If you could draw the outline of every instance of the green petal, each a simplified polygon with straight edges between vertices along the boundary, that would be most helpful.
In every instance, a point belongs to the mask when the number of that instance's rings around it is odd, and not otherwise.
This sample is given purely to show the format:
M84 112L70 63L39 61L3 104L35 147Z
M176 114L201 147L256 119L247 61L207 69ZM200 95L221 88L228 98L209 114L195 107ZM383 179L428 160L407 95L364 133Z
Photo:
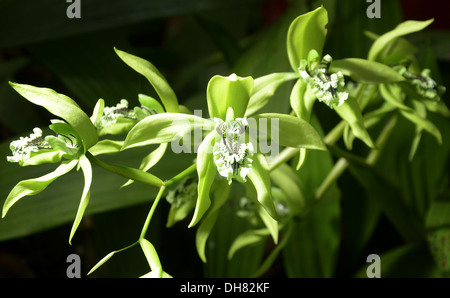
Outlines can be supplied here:
M349 97L341 106L335 108L335 110L343 120L345 120L350 126L354 135L358 138L364 142L371 148L375 148L375 144L374 144L372 139L365 126L361 111L359 106L356 101L353 97Z
M207 240L216 221L218 217L220 208L226 201L230 192L230 188L225 180L223 180L218 183L217 187L214 192L214 198L212 207L205 218L200 224L197 231L196 236L196 246L198 254L201 260L206 263L206 255L205 251L206 245Z
M139 170L146 172L150 169L156 164L158 163L165 153L168 145L168 143L161 143L158 147L158 148L153 151L145 157L143 159L139 167ZM132 181L134 180L129 180L121 187L124 187L129 185L134 182Z
M23 180L18 183L11 191L6 199L4 204L2 213L2 217L5 217L9 209L18 201L22 198L26 196L30 196L35 195L41 192L51 183L56 179L63 175L67 173L75 167L79 160L73 160L67 163L63 163L54 171L41 177L33 179Z
M270 174L267 163L264 156L261 154L254 154L252 168L248 174L248 177L252 182L257 192L257 198L258 200L267 212L273 219L277 220L278 216L274 205L271 193L271 185Z
M93 111L92 115L90 118L92 123L95 125L96 121L103 115L103 110L105 106L105 103L103 99L99 99L96 104Z
M176 95L172 88L170 86L165 78L153 64L146 60L115 48L114 50L121 59L128 65L136 71L145 77L152 85L159 96L167 112L179 112L178 101Z
M72 126L81 138L83 142L85 152L91 147L97 143L98 139L97 130L89 118L73 100L66 96L58 93L51 89L45 88L41 88L28 85L11 83L9 84L20 94L31 102L45 108L54 115L63 119L71 126Z
M368 60L379 60L383 52L387 45L397 38L402 36L422 30L432 23L435 19L431 19L426 21L406 21L400 24L394 29L384 34L377 38L370 49L368 56Z
M299 78L299 74L296 72L292 72L288 73L274 73L258 78L254 80L254 87L253 92L250 98L247 109L245 115L246 116L250 115L254 113L265 106L273 96L277 90L282 84L291 80Z
M235 74L225 77L217 75L211 78L207 87L207 98L209 114L210 118L219 118L225 121L228 108L233 107L235 119L244 117L250 97L252 93L254 82L252 77L244 77L246 78L239 77Z
M274 141L282 146L304 148L316 150L326 150L326 147L317 131L306 121L297 117L283 114L273 113L267 113L265 114L261 114L254 116L258 126L258 130L260 134L260 143L264 135L266 136L268 140Z
M85 183L80 202L74 222L71 229L69 240L70 246L73 237L81 221L87 206L89 202L90 196L90 188L92 180L92 168L90 163L84 154L79 160L79 164L83 172L84 178Z
M330 72L336 72L340 71L345 75L350 77L357 82L365 84L373 84L388 83L395 82L404 81L404 77L392 68L384 64L373 61L363 59L353 58L348 58L346 59L336 60L331 63L330 68Z
M149 241L143 238L139 240L139 243L142 249L150 267L153 273L154 272L160 272L161 274L160 278L161 277L163 272L161 263L158 255L155 248L154 247Z
M315 10L297 17L291 24L287 36L287 50L290 63L293 70L297 71L300 65L300 61L303 59L307 59L309 53L312 49L316 50L319 54L321 56L327 32L326 26L328 22L328 15L326 10L324 7L320 7Z
M154 98L147 95L141 94L139 94L138 97L139 102L145 107L151 111L157 113L163 113L165 112L163 106L155 99Z
M124 149L155 144L171 142L180 138L185 134L197 128L207 130L211 130L214 126L214 122L197 116L177 113L163 113L149 116L139 122L131 129L126 138L123 148Z
M209 207L211 203L210 196L210 190L215 178L217 171L216 166L214 162L213 151L213 142L218 134L214 131L211 131L205 138L198 148L197 159L197 169L199 181L198 184L198 197L194 214L192 219L189 225L191 227L198 223L198 222Z

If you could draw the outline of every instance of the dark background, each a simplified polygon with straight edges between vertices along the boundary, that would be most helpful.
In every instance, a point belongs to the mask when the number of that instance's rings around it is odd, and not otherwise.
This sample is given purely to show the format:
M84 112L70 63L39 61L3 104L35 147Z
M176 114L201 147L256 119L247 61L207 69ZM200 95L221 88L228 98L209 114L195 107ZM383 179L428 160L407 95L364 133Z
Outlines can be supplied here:
M234 70L240 70L239 74L256 76L275 71L289 71L282 35L273 34L275 29L280 30L298 15L318 6L321 1L251 0L201 0L129 1L81 0L81 19L68 19L65 12L69 4L62 0L29 1L23 0L0 0L0 139L3 143L2 160L6 157L10 140L29 133L36 126L45 126L52 117L44 110L34 106L16 94L7 84L8 80L52 88L71 97L86 111L91 111L98 98L104 98L107 105L113 105L122 98L126 98L133 104L137 103L136 93L153 93L147 81L124 65L112 50L114 46L147 59L158 67L173 87L181 103L190 106L201 97L211 76L215 74L228 74ZM8 222L14 213L0 220L0 277L66 277L66 257L75 252L82 257L82 276L101 258L109 252L135 241L150 206L149 199L145 189L139 188L129 201L92 206L81 224L71 247L67 242L72 220L69 215L39 226L30 219L31 231L21 230L15 233L15 224ZM440 83L450 87L450 41L449 2L444 0L414 1L381 1L382 10L381 19L368 19L365 13L369 4L362 0L323 1L329 13L330 21L326 49L335 59L350 57L366 57L371 41L363 35L363 29L382 34L406 19L424 20L435 17L435 22L423 32L413 35L410 40L422 51L428 44L435 54L441 74ZM161 204L148 232L155 241L161 240L157 248L167 272L180 277L200 277L204 275L202 263L197 256L194 243L195 229L186 229L187 223L181 223L170 229L164 227L168 208L167 204ZM370 239L350 266L347 261L352 258L344 232L340 257L335 276L351 277L366 261L360 256L367 256L372 251L385 251L403 243L400 237L387 219L382 214ZM113 258L95 276L125 277L142 275L148 268L140 250L136 247ZM348 203L357 200L363 190L351 175L344 175L339 184ZM27 177L36 177L23 168L14 170L15 176L1 176L0 192L2 201L16 182ZM279 60L258 56L245 56L247 50L265 35L273 37L273 42L262 43L272 56L281 55ZM282 262L277 260L266 277L285 277ZM81 183L74 189L71 176L60 181L60 188L70 190L81 189ZM26 227L27 215L39 217L41 210L31 209L21 215L22 225ZM269 106L269 110L285 111L287 107ZM326 131L336 123L331 120L323 124ZM30 201L41 199L42 195L23 200L23 206ZM3 160L0 165L4 169L13 167ZM448 91L444 98L448 104ZM102 182L110 184L106 177ZM54 211L60 214L68 210Z

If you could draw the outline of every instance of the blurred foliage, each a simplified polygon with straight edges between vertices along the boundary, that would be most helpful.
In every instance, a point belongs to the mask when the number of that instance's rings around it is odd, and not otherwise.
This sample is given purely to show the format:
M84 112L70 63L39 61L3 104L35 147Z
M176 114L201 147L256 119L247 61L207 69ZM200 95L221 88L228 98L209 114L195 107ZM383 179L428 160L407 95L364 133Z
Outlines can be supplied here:
M52 88L73 98L87 111L91 111L99 97L109 106L125 97L133 107L137 102L137 94L154 92L145 79L128 68L114 53L113 46L128 51L153 62L173 86L181 104L206 111L205 88L211 75L235 72L242 76L257 76L290 70L286 49L286 32L291 21L297 16L323 4L330 16L326 49L335 59L353 57L365 58L372 41L363 34L365 30L380 34L393 28L403 20L401 1L382 1L382 19L367 19L365 1L343 0L304 1L216 0L114 1L82 0L82 16L79 20L66 18L67 4L63 1L0 0L0 147L0 156L8 156L10 140L48 122L49 114L29 104L11 89L7 81L17 81ZM399 121L374 170L362 166L356 161L350 161L350 168L304 221L294 223L291 239L264 277L302 277L365 276L367 254L381 254L382 277L430 277L450 274L450 188L449 181L450 119L437 115L429 115L441 130L443 142L439 147L433 137L424 134L413 161L408 161L410 142L415 133L413 125L403 119ZM39 266L48 266L29 259L53 257L29 252L31 239L42 236L48 247L60 247L62 251L75 250L85 261L83 268L86 272L113 247L123 246L134 236L129 234L142 224L156 191L137 183L125 189L113 189L110 185L122 185L126 180L94 167L94 179L90 204L87 209L80 236L74 238L74 247L68 247L67 239L81 193L82 175L72 172L50 187L48 191L20 202L0 223L0 249L29 260L36 275L46 275ZM170 228L165 227L168 206L159 209L150 231L161 258L172 275L181 277L204 276L215 277L251 275L273 248L271 240L242 249L229 262L226 257L233 239L246 228L246 223L235 215L236 199L222 209L208 246L208 263L202 265L195 252L194 231L185 229L188 223L184 221ZM442 85L450 86L449 29L442 31L424 31L407 38L420 49L422 67L429 67ZM50 167L22 169L0 158L0 200L1 204L17 181L47 173ZM313 152L298 176L312 190L324 178L317 173L327 173L336 158L330 154ZM96 276L138 276L146 272L136 254L129 252L109 262ZM171 154L155 166L155 174L162 178L171 177L192 162L193 156ZM289 94L291 85L279 89L264 111L289 113ZM317 107L316 112L325 133L335 126L339 119L327 109ZM144 150L128 150L117 161L113 155L107 160L137 167ZM65 276L66 263L64 254L58 263L62 270L52 273ZM365 152L365 148L355 143L355 152ZM443 97L448 106L449 92ZM233 189L238 195L241 189Z

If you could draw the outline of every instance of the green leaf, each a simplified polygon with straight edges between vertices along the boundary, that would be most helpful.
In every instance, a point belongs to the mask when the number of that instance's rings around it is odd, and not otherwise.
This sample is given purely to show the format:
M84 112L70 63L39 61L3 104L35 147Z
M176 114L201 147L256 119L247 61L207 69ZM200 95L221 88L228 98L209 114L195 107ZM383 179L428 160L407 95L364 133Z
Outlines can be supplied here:
M273 113L267 113L265 114L260 114L253 117L257 122L260 140L268 141L269 140L283 146L304 148L316 150L326 150L326 147L317 131L306 121L297 117L283 114Z
M77 160L71 160L73 161L63 163L54 171L41 177L33 179L23 180L18 183L11 191L6 199L4 204L2 213L2 217L5 217L9 209L22 198L26 196L30 196L35 195L41 192L51 183L56 179L63 175L67 173L75 167L78 162Z
M391 42L399 37L422 30L432 23L435 19L431 19L426 21L406 21L400 24L392 30L380 36L373 44L369 51L368 59L374 61L380 59L383 51Z
M195 241L198 254L201 260L206 263L206 252L205 252L207 240L217 220L219 213L220 208L227 200L230 192L230 188L228 184L224 179L217 184L217 188L214 192L214 197L213 204L211 209L206 216L201 222L197 230L196 235Z
M254 89L249 101L245 116L249 116L259 110L267 104L281 85L291 80L299 78L299 73L294 73L274 73L260 77L254 80Z
M276 211L271 193L271 187L270 174L267 163L264 156L261 154L254 154L253 159L252 167L248 174L248 178L250 179L254 186L256 190L257 194L257 199L261 204L265 210L273 219L278 220L278 215Z
M83 172L85 182L83 191L79 206L76 215L74 222L72 226L69 238L69 244L72 245L71 241L82 219L90 198L90 188L92 180L92 168L90 163L86 156L83 155L79 160L79 164Z
M361 140L368 146L371 148L375 148L375 144L374 144L372 139L365 126L364 121L359 105L353 97L349 97L341 106L335 108L335 110L343 120L345 120L351 128L354 135Z
M84 151L85 152L91 147L97 143L98 139L97 131L90 119L73 100L66 96L58 93L51 89L45 88L41 88L28 85L11 83L9 84L20 94L32 103L43 107L54 115L63 119L74 128L83 141Z
M179 112L178 101L175 93L165 78L153 64L146 60L115 48L115 50L118 55L123 61L137 72L146 77L153 87L159 96L167 112Z
M126 138L123 148L123 150L126 149L153 144L165 143L174 141L179 139L187 133L197 128L205 130L210 130L214 127L214 123L212 121L193 115L182 114L174 113L165 113L149 116L139 122L131 129Z
M354 58L348 58L346 59L334 60L330 66L330 72L336 72L340 71L345 75L350 77L357 82L365 84L373 84L390 83L397 82L406 80L399 73L392 68L384 64L364 59Z
M230 76L226 77L218 75L212 77L208 83L207 90L207 99L209 115L212 118L219 118L225 121L228 108L232 107L234 112L235 118L240 118L244 117L254 85L254 81L252 77L244 77L246 78L239 77L235 74L231 74Z
M197 224L209 207L211 203L210 196L210 190L215 178L217 172L217 168L214 161L213 152L213 142L217 134L214 130L208 134L200 145L198 149L197 158L197 171L199 180L198 185L198 197L193 217L188 227L192 227Z
M327 32L326 26L328 22L328 15L326 9L322 6L315 10L297 17L290 25L287 36L287 50L290 63L293 70L297 71L300 65L300 61L303 59L307 59L308 54L310 50L315 49L319 54L321 56Z
M142 249L150 267L152 271L155 271L159 273L157 277L162 277L163 269L162 271L162 266L158 255L154 247L149 241L144 238L143 238L139 240L139 243Z
M159 162L165 153L168 145L168 143L161 143L158 147L158 148L153 151L145 157L143 159L139 167L139 170L146 172L150 169L157 163ZM121 187L124 187L130 185L134 181L130 180Z

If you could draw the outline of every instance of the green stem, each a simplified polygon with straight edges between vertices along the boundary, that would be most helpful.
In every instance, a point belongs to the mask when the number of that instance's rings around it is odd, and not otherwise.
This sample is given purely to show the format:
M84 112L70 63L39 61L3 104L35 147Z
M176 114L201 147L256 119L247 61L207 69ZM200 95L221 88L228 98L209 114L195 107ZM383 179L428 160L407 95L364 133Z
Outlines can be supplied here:
M391 117L388 123L387 123L378 137L376 143L376 149L372 149L367 156L365 160L368 165L373 166L375 165L380 155L382 150L386 144L388 140L397 121L397 115ZM341 157L336 163L333 168L316 191L314 195L314 199L319 199L323 196L326 191L345 171L348 167L349 163L346 158Z
M152 204L152 206L148 214L144 224L140 235L139 240L145 238L150 222L158 204L163 194L166 187L164 184L163 186L161 186L157 195L155 199Z

